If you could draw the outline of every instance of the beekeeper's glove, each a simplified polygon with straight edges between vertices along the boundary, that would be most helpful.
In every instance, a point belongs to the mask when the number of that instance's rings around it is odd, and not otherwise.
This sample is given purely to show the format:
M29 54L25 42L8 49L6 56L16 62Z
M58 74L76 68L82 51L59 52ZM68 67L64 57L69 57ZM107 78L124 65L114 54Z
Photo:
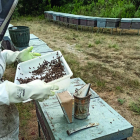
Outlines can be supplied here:
M32 46L30 47L29 47L20 52L17 58L17 59L19 62L23 62L28 60L33 59L39 56L41 56L41 54L39 53L35 53L31 52L33 48L33 46Z
M41 101L45 100L49 98L49 96L53 96L55 94L54 90L58 90L59 88L59 87L55 85L51 85L44 82L40 80L35 80L27 84L25 84L17 85L11 82L7 81L6 81L1 84L0 85L0 96L1 100L0 104L5 104L9 105L11 103L19 103L28 99L31 99Z

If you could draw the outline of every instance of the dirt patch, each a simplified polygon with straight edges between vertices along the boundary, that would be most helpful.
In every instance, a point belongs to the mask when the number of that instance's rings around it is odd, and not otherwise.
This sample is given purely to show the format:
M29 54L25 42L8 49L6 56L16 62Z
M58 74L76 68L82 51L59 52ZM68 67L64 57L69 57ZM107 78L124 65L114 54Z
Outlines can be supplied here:
M133 135L129 140L140 140L140 115L138 115L134 112L130 110L130 106L131 102L137 102L140 97L139 91L140 83L140 45L139 47L140 39L138 35L137 36L137 31L133 30L129 31L129 30L124 31L120 37L119 33L119 29L113 32L113 35L110 34L110 30L104 30L104 33L96 33L97 29L94 29L94 34L90 31L84 30L80 30L76 31L75 29L71 28L67 28L63 26L60 26L51 22L39 21L25 21L27 22L21 21L16 22L12 21L12 25L20 25L29 26L31 32L37 36L42 40L47 43L48 46L54 50L60 50L64 56L67 55L67 60L72 59L76 60L78 63L80 68L82 68L79 73L87 73L85 77L84 74L81 78L85 80L89 78L93 89L112 107L124 117L128 121L134 126L134 131ZM118 99L124 100L123 104L120 104ZM72 66L71 69L75 69Z

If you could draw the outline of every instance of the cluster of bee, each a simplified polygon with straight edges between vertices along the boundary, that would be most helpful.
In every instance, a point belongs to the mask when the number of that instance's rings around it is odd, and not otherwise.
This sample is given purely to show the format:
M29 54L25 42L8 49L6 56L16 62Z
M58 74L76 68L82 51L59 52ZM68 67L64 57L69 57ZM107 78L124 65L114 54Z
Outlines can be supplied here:
M66 76L66 73L64 69L63 62L62 64L61 57L63 56L58 56L58 51L56 55L57 56L55 60L53 56L53 60L51 60L51 62L45 60L44 59L43 64L38 63L40 64L39 65L36 70L32 70L34 71L28 73L32 73L32 76L30 77L25 77L25 79L19 78L16 79L20 82L20 84L28 83L32 81L38 79L43 80L45 80L43 81L47 83L60 78L64 76L65 74ZM30 66L29 69L31 69ZM35 69L34 66L33 69ZM23 75L22 73L21 75ZM40 77L37 77L38 76Z

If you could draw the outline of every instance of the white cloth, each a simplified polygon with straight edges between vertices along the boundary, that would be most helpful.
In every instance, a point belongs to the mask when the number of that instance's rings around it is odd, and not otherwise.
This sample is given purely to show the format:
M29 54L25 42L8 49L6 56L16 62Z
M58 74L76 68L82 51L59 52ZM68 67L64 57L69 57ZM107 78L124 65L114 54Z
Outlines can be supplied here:
M19 123L19 116L16 106L13 104L7 105L5 104L9 104L8 95L5 90L5 88L6 87L2 86L3 84L1 80L0 83L0 87L1 85L0 91L0 140L13 140L12 137L16 139L14 140L17 140L18 133ZM8 63L15 61L16 57L14 57L14 59L7 58L11 56L6 53L7 52L9 51L3 51L2 54L0 50L0 80L1 78L2 77L6 67L6 61L5 61L6 59ZM14 132L15 130L17 131L16 134ZM14 53L14 51L12 55L16 54ZM11 55L11 52L10 53ZM16 138L15 136L16 135Z
M18 136L19 134L19 128L16 129L6 136L7 137L0 138L0 140L19 140Z
M9 50L3 50L1 53L2 58L4 62L5 68L6 66L6 64L10 64L15 62L18 56L20 53L19 51L14 52Z

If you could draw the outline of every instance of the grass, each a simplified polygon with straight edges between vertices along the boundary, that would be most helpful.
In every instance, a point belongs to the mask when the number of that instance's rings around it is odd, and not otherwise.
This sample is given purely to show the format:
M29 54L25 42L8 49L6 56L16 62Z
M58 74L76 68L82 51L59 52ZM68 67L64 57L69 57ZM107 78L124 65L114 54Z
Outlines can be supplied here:
M82 51L82 46L80 44L76 44L75 48L79 51Z
M118 101L120 105L124 104L125 100L123 99L118 99Z
M135 48L138 52L140 50L140 46L135 46Z
M121 86L117 86L116 89L117 91L122 92L123 92L123 88Z
M30 112L30 109L31 111L34 107L34 106L32 102L31 102L24 104L25 103L20 103L16 104L17 109L18 108L20 120L24 120L21 122L21 127L27 125L29 119L30 120L32 116Z
M73 77L81 77L81 72L79 64L80 63L76 60L74 55L70 53L66 53L63 49L63 53L64 57L66 60L73 73Z
M68 64L73 72L73 77L80 77L86 82L90 83L94 83L96 86L100 88L104 88L105 86L105 81L101 79L100 79L95 75L92 77L89 76L89 74L91 74L93 69L95 65L94 63L90 63L90 62L85 66L84 67L80 66L80 64L77 60L76 56L75 56L70 53L66 53L63 49L63 54ZM88 68L88 72L87 70Z
M101 80L96 80L96 86L99 87L103 87L101 88L105 87L105 81Z
M7 65L6 67L8 71L5 71L3 77L4 80L10 80L8 81L14 82L14 78L16 71L16 64L10 64L12 65ZM10 71L10 75L9 73Z
M95 47L93 44L89 44L88 47L89 48Z
M103 43L99 40L97 40L96 39L95 44L98 44L96 45Z
M79 34L74 33L73 32L73 37L76 38L80 37L77 35Z
M136 113L140 115L140 97L137 103L132 102L130 105L130 109Z
M72 37L68 35L66 35L65 38L67 40L72 40Z
M99 33L95 33L95 36L99 37L100 36Z
M136 134L137 132L139 135L140 131L140 128L137 128L136 130Z
M114 48L115 50L119 50L119 46L117 44L113 44L112 46L110 43L108 47L110 48Z
M91 34L87 34L86 36L87 38L91 38L93 36Z
M84 58L87 60L89 60L89 57Z

